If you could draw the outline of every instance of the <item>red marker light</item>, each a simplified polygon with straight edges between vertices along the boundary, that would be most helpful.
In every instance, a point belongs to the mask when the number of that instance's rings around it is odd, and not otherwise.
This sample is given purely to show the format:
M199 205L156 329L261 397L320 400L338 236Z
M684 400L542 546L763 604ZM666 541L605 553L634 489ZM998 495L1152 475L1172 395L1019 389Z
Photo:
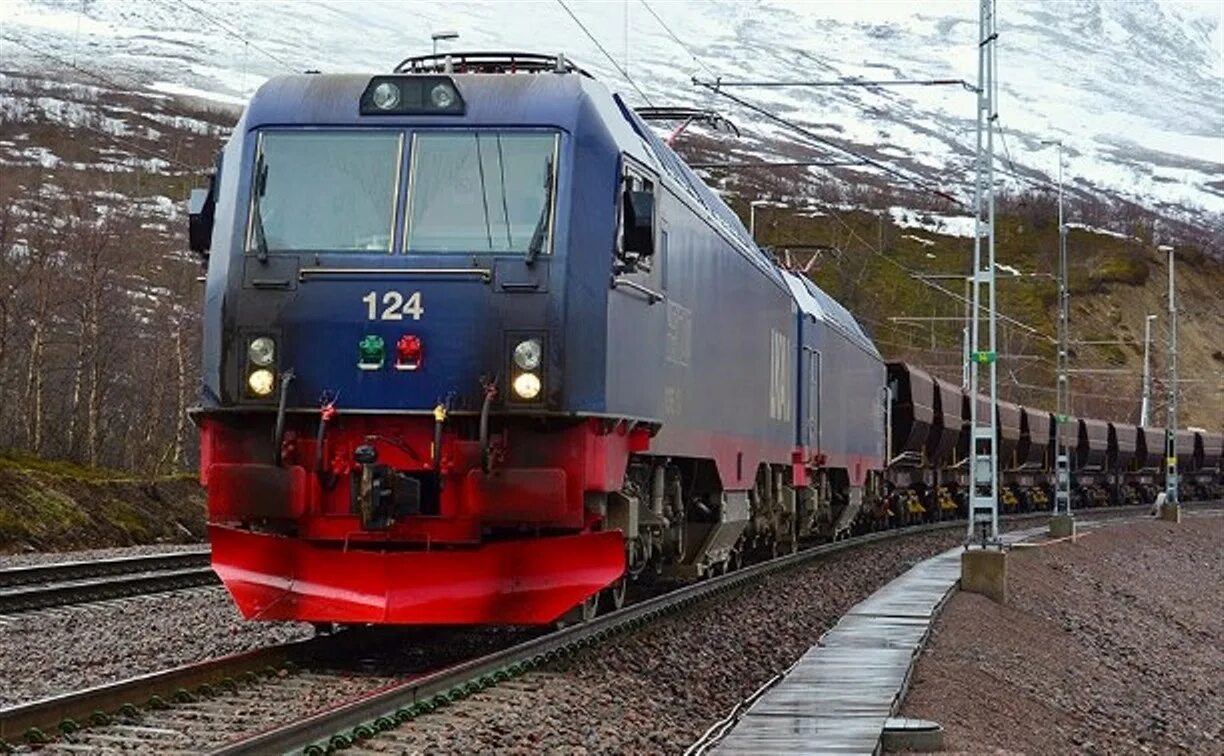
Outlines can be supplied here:
M406 334L399 339L396 344L396 370L416 370L421 366L423 351L420 338L414 335Z

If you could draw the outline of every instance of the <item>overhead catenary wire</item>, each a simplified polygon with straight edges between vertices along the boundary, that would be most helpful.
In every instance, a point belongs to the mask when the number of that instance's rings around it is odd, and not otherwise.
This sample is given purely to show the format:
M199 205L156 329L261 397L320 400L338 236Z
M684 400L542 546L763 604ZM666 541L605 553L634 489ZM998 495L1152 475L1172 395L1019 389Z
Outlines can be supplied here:
M880 79L790 80L725 80L717 76L678 39L664 23L660 20L665 29L684 50L716 80L713 85L693 77L693 83L707 88L714 94L723 94L721 90L730 87L746 87L781 88L808 87L824 88L833 87L932 86L959 86L970 92L978 92L977 86L963 79L953 78L909 79ZM1042 188L1053 188L1049 184L1021 174L1017 171L1005 139L1000 131L1009 167L1005 174ZM725 95L756 112L796 129L797 124L788 124L761 109L746 104L730 95ZM860 157L845 148L809 133L804 136L813 137L830 146ZM961 206L965 206L964 202L943 193L937 192L938 196L948 199ZM883 164L861 157L862 162L884 170ZM898 171L894 175L921 186L915 178L905 176Z
M963 304L967 304L971 301L960 294L940 285L879 250L868 242L832 208L826 206L821 208L838 222L856 239L870 251L887 262L919 280L930 288L937 290ZM1055 344L1055 339L1030 325L1005 315L999 315L999 319L1035 336L1040 337ZM979 312L986 307L979 305Z
M849 78L847 79L821 80L765 80L755 81L723 80L718 82L721 87L785 88L794 87L868 87L891 86L939 86L958 85L971 92L977 92L976 86L962 79L935 78L918 80L910 79L870 80Z
M727 82L715 77L715 83L703 82L693 76L693 84L704 87L712 93L725 97L775 122L792 129L822 144L862 159L889 174L920 187L927 188L922 182L821 137L804 128L761 107L721 90L726 86L764 86L768 87L809 86L823 87L846 86L924 85L929 86L958 84L968 91L977 92L978 87L958 79L904 80L843 80L829 81ZM1047 191L1052 188L1050 184L1019 173L1000 123L1000 137L1007 159L1007 169L999 172ZM909 268L871 245L832 208L824 208L856 238L872 252L902 270L914 274ZM1008 316L999 315L1000 320L1019 328L1028 336L1037 336L1053 343L1055 339L1031 326ZM918 277L924 284L958 301L969 304L969 299L932 281ZM935 193L962 207L966 207L965 203L940 192ZM1010 380L1019 388L1025 387L1013 373ZM1101 396L1113 401L1130 403L1129 399ZM903 347L899 344L889 344L894 347L921 350L919 346ZM1035 356L1038 362L1053 362L1046 357ZM890 327L897 332L901 332L897 325L889 323Z
M861 160L903 180L929 190L925 184L899 171L814 134L809 130L762 107L720 90L721 80L714 83L703 82L694 76L693 83L731 100L763 116L794 130L822 144L827 145ZM870 244L832 208L827 206L820 209L826 211L847 229L854 237L874 254L911 275L918 276L918 272L890 257ZM1043 333L1034 327L1008 316L1000 316L1000 320L1010 323L1029 333L1053 342L1053 338ZM919 277L924 284L962 303L970 303L964 296L933 282ZM964 202L936 190L936 194L964 207Z
M657 21L664 30L689 56L693 61L711 76L717 78L718 76L709 66L696 55L692 51L672 30L669 26L654 10L646 0L640 0L641 3L655 20Z
M10 42L34 54L75 71L116 91L126 91L132 87L117 82L102 75L84 68L60 56L39 49L7 35L0 36L0 40ZM207 167L190 164L152 148L144 146L103 129L82 125L81 128L103 135L114 143L140 153L148 157L159 159L193 173L207 172ZM200 120L198 116L166 106L166 110L175 115L192 120Z
M961 207L968 207L965 202L932 185L882 162L861 154L830 139L821 136L809 129L774 113L766 108L755 104L735 95L722 90L719 81L709 82L693 77L693 83L704 88L778 124L786 127L823 146L860 159L863 163L941 198L949 201Z
M653 102L650 99L631 77L628 72L624 69L573 12L564 0L555 0L611 64L647 104L653 106Z
M1030 184L1034 187L1048 191L1056 191L1058 188L1048 182L1021 174L1016 168L1016 164L1012 156L1006 136L1007 131L1001 122L996 122L996 128L1000 136L1000 140L1006 156L1007 171L999 171L1004 174ZM996 156L996 160L1002 160L1002 156Z
M697 170L724 169L763 168L790 167L845 167L863 165L861 160L823 160L801 161L766 161L718 162L686 162L689 167Z
M300 68L285 60L253 42L243 34L211 14L204 11L185 0L178 0L174 2L164 0L164 4L171 6L178 4L208 21L262 55L285 67L289 72L298 72Z

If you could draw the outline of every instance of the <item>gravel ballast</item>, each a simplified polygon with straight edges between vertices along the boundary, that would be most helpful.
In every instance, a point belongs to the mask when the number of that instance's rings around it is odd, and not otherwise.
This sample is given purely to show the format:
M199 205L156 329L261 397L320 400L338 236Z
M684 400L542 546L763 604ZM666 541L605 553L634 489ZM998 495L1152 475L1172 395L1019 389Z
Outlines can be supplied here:
M1009 604L1002 607L979 595L959 593L949 601L919 662L902 714L938 721L946 728L946 747L950 751L1028 753L1105 753L1160 752L1224 753L1224 516L1187 516L1180 525L1154 521L1094 530L1077 541L1012 552L1008 569Z
M670 617L631 636L605 643L551 669L530 674L470 697L365 743L361 747L389 752L608 753L678 753L733 706L804 653L841 614L916 562L960 543L964 534L957 529L860 547L769 578L736 594Z
M208 587L0 617L0 666L5 684L0 685L0 706L9 706L201 660L312 636L314 630L306 623L268 623L243 620L227 593L220 587Z

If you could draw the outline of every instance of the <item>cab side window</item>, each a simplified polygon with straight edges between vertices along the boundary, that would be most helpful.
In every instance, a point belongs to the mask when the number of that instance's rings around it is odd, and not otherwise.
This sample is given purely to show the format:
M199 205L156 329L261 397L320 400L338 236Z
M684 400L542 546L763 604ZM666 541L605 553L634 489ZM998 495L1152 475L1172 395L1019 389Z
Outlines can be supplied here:
M616 268L616 273L647 272L651 270L656 243L655 236L655 182L637 170L628 167L624 174L621 188Z

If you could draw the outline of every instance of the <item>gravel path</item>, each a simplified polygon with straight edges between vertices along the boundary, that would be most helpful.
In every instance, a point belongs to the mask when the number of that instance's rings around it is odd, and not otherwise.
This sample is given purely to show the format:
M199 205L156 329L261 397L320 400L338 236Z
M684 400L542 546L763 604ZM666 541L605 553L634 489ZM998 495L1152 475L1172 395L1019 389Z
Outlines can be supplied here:
M278 624L243 621L226 592L221 587L208 587L0 617L0 706L7 706L226 654L311 636L314 632L306 623Z
M17 554L0 554L0 568L15 567L81 561L88 561L121 557L145 556L198 550L208 544L201 542L185 544L160 544L126 547L53 552L29 552Z
M667 619L615 644L604 644L550 670L530 674L476 695L410 723L360 747L387 752L510 753L680 753L710 725L761 684L799 657L843 612L918 561L962 542L960 529L863 547L768 579L736 595Z
M947 730L946 746L951 751L1027 753L1095 753L1180 752L1224 754L1224 516L1189 516L1180 525L1152 522L1095 530L1075 544L1066 543L1014 552L1009 565L1009 604L1001 607L978 595L959 593L950 601L919 664L902 713L941 722Z

